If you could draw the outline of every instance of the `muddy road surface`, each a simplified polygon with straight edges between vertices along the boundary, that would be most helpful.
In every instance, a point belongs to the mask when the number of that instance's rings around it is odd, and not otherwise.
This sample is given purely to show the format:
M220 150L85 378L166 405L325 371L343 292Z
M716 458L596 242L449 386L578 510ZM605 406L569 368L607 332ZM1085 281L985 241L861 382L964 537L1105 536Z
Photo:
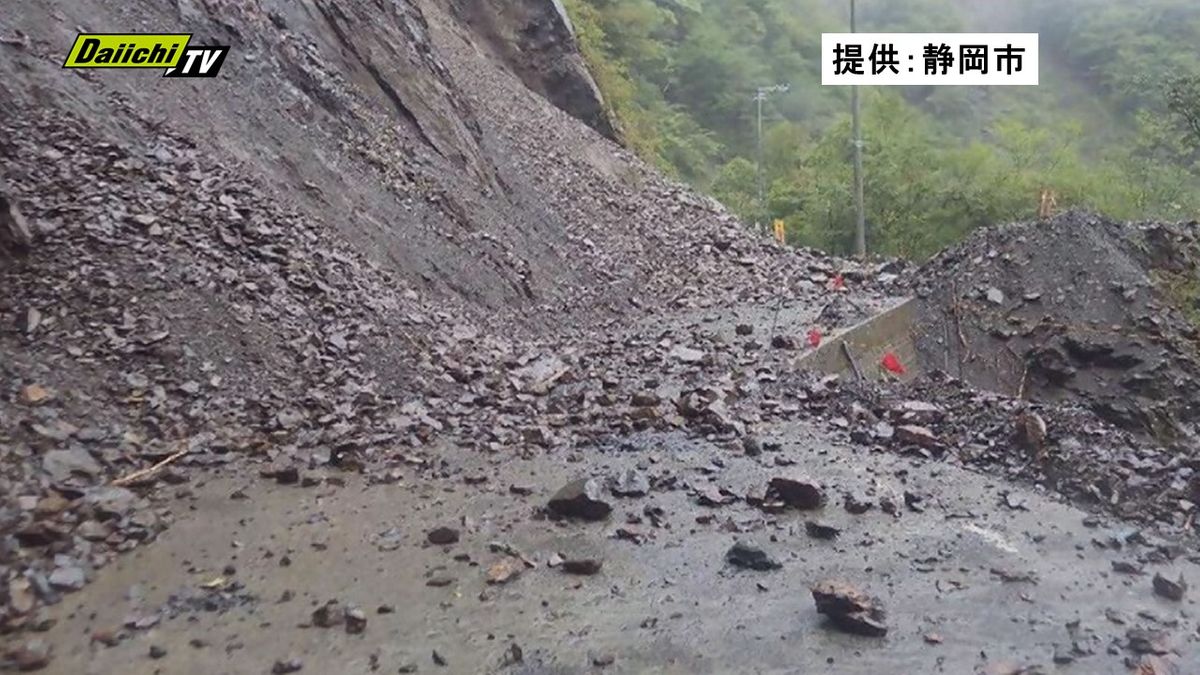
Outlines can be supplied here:
M1197 564L1163 556L1171 545L1151 533L1092 516L1041 495L957 467L831 444L819 428L786 423L763 433L761 455L676 434L642 433L610 446L538 462L441 449L440 478L385 485L281 485L226 471L197 478L183 498L164 501L175 523L156 543L124 557L49 613L58 622L45 637L56 653L51 672L265 673L302 665L302 672L722 673L727 672L1012 672L1121 673L1149 653L1174 651L1183 663L1198 663L1193 598L1175 601L1155 593L1153 577L1197 578ZM842 579L876 597L886 611L885 638L843 633L816 612L810 587L825 578ZM601 522L547 518L546 505L559 486L587 476L605 485L597 497L613 509ZM824 490L825 506L812 510L765 510L750 504L775 477L808 476ZM738 567L726 559L736 541L758 547L781 566L768 572ZM606 481L615 475L626 495L616 497Z

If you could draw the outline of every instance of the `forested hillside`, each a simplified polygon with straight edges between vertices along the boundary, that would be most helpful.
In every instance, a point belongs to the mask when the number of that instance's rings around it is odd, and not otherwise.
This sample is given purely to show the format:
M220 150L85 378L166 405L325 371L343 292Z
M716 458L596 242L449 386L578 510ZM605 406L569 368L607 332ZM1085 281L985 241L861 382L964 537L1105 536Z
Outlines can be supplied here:
M1196 73L1200 73L1200 4L1190 0L1030 0L859 0L860 31L1036 31L1042 35L1041 86L1012 88L864 88L869 242L872 250L923 258L982 224L1033 216L1042 190L1054 190L1060 207L1084 206L1122 219L1195 217L1200 208L1200 182L1196 165L1200 126ZM844 253L850 249L852 214L848 88L820 87L820 33L847 30L848 0L567 0L587 59L632 148L661 168L713 194L750 222L784 218L792 242ZM765 108L766 213L759 208L756 192L754 90L775 83L790 83L789 92L770 96Z

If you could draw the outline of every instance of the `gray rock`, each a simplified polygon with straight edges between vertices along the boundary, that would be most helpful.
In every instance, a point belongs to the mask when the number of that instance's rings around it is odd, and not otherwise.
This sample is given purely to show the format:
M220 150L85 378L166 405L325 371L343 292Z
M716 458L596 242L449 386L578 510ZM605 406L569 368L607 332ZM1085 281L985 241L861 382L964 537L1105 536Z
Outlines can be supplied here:
M738 567L760 571L769 571L781 568L782 564L762 548L739 540L726 552L726 561L730 564Z
M83 568L74 565L57 567L49 576L49 580L50 584L57 588L72 591L81 589L87 583L86 574Z
M871 509L874 504L867 497L852 493L848 493L844 495L844 509L851 514L858 515L865 513Z
M436 545L447 545L457 543L460 538L460 532L455 528L442 526L431 530L427 534L427 539L429 543Z
M115 486L103 486L90 489L85 494L83 499L84 503L92 508L99 519L112 519L124 517L130 513L138 501L138 497L128 489Z
M1139 654L1166 654L1171 651L1169 634L1162 630L1139 628L1129 628L1126 634L1129 650Z
M748 435L742 438L743 449L746 455L752 457L759 456L762 452L762 444L756 436L752 435Z
M603 499L600 483L594 479L580 479L568 484L559 490L550 500L548 505L551 512L564 517L595 521L602 520L608 517L612 510L612 505Z
M704 352L699 350L679 345L670 350L669 356L681 362L692 364L701 362L705 356Z
M367 624L367 618L365 613L361 608L347 606L344 612L345 631L349 634L360 634L365 631Z
M33 236L25 219L12 198L8 196L9 188L0 180L0 249L22 254L28 252L33 242Z
M102 468L99 464L86 449L77 447L61 450L53 450L46 452L42 459L42 468L50 476L51 480L57 483L65 482L75 476L81 476L91 479L97 476L102 472Z
M903 425L895 428L895 438L901 442L910 444L927 449L938 449L941 447L940 442L936 435L927 428L915 425Z
M597 558L578 558L562 560L561 569L568 574L583 575L593 575L598 573L602 569L603 561Z
M524 392L540 395L546 395L563 376L569 372L570 368L565 362L553 355L546 355L513 372L513 376L517 378L521 388Z
M1171 580L1161 575L1156 573L1152 581L1154 592L1160 596L1177 602L1182 600L1187 590L1187 584L1182 575L1176 580Z
M24 672L30 672L40 670L48 666L52 659L52 652L48 643L40 639L35 639L9 650L7 654L8 660L17 671Z
M300 671L303 667L303 662L297 658L291 658L284 660L277 660L273 665L271 671L272 675L284 675Z
M777 498L788 506L803 510L819 509L824 504L825 496L823 491L819 484L806 478L780 477L771 478L768 488L768 494Z
M807 521L805 524L806 533L812 538L826 540L832 540L837 538L841 532L840 528L814 521Z
M650 489L650 484L648 478L640 472L634 469L629 469L612 477L610 481L610 489L613 495L620 497L641 497L647 495Z

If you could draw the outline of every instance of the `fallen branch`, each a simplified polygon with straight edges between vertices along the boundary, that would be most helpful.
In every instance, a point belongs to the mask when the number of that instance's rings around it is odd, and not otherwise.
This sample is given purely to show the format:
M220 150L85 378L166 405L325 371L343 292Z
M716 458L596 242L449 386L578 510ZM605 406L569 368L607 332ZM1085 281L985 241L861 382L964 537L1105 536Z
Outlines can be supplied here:
M962 329L961 314L957 285L953 283L952 288L953 301L952 306L953 316L961 348L965 353L965 360L970 361L972 357L971 350ZM959 360L961 365L962 359Z
M147 468L142 469L129 474L123 477L113 480L112 484L116 486L123 486L137 481L155 473L188 453L190 449L185 448L174 453L157 463Z

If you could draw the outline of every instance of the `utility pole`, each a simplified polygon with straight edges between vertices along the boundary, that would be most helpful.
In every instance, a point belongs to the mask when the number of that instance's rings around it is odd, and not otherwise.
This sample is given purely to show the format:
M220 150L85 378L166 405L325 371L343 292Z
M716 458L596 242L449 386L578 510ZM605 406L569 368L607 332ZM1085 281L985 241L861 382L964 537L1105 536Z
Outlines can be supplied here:
M861 106L858 86L854 85L851 92L852 102L852 128L854 151L854 181L856 220L855 240L856 252L861 259L866 257L866 237L863 162L862 154L863 144L861 129ZM850 33L856 33L856 0L850 0Z
M763 147L763 105L770 93L785 93L790 89L790 84L777 84L766 87L758 87L754 99L757 105L757 192L759 217L764 217L767 212L766 204ZM756 227L764 226L756 222Z

